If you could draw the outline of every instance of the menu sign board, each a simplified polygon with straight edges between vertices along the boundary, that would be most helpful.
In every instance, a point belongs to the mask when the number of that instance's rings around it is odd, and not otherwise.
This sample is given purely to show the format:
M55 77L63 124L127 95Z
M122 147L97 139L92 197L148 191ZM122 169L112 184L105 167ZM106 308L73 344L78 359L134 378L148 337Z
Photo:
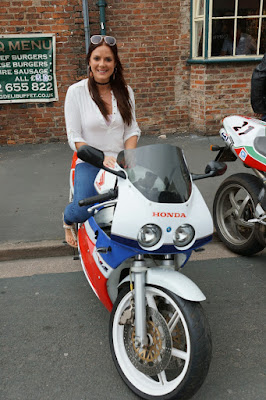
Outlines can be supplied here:
M0 35L0 103L46 102L57 101L58 99L57 85L55 71L55 34L35 34L33 35Z

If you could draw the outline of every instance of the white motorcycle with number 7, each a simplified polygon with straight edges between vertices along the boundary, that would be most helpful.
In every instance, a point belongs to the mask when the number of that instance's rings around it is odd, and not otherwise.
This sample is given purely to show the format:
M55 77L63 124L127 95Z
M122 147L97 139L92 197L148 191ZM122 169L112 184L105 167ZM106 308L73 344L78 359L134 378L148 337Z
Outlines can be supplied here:
M211 336L208 322L200 304L206 298L201 290L188 278L179 271L188 260L192 252L211 240L213 231L213 225L210 213L202 197L193 180L200 179L222 174L226 168L225 164L212 161L207 165L205 174L195 176L189 172L182 150L175 146L156 144L123 151L119 155L115 169L109 169L103 165L104 153L89 146L82 146L77 153L79 158L101 168L94 183L99 195L81 201L80 205L92 205L89 209L91 216L85 223L79 225L78 234L79 253L84 272L96 295L111 313L109 336L111 351L114 363L119 373L130 389L143 399L157 400L188 399L200 388L207 374L211 358Z

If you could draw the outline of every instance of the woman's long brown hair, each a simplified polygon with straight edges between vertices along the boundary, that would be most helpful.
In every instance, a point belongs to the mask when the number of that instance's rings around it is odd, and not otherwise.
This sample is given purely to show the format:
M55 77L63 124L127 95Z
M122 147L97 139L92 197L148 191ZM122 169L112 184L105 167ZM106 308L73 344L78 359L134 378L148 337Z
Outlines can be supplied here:
M99 44L95 45L91 43L88 51L87 58L87 64L89 64L90 58L92 53L94 49L102 45L107 45L111 50L114 56L116 65L114 73L111 77L110 84L112 90L115 97L117 101L117 105L123 120L127 125L130 125L132 121L132 107L128 90L126 83L123 76L123 68L120 60L118 55L117 46L109 46L103 41ZM88 72L88 84L90 93L92 98L99 108L101 112L105 119L107 119L108 114L105 102L100 97L97 85L93 77ZM113 76L115 73L115 77Z

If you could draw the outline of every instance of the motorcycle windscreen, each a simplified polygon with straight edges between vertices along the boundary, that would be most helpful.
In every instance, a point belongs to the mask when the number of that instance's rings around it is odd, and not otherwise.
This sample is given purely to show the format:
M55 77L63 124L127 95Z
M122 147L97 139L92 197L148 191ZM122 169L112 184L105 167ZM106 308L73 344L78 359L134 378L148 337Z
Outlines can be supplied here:
M178 147L165 144L156 144L123 151L119 153L117 161L120 166L127 172L129 179L136 188L150 201L161 203L184 203L189 199L192 188L191 178L182 150Z

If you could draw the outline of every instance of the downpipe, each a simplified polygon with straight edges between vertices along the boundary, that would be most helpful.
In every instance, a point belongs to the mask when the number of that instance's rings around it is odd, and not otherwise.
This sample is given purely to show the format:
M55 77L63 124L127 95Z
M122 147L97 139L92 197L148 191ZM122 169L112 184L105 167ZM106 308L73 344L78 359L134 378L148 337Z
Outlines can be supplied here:
M134 284L134 292L135 314L135 345L142 348L148 344L147 330L146 315L146 292L145 288L146 282L146 275L147 269L144 259L142 255L138 255L135 259L131 272L133 276Z
M86 55L88 52L90 40L90 36L89 19L88 2L88 0L82 0L83 10L84 27L85 35L85 43Z
M106 35L106 31L105 24L106 20L105 19L105 8L107 5L106 1L104 0L99 0L97 4L99 8L100 14L100 23L101 35Z

